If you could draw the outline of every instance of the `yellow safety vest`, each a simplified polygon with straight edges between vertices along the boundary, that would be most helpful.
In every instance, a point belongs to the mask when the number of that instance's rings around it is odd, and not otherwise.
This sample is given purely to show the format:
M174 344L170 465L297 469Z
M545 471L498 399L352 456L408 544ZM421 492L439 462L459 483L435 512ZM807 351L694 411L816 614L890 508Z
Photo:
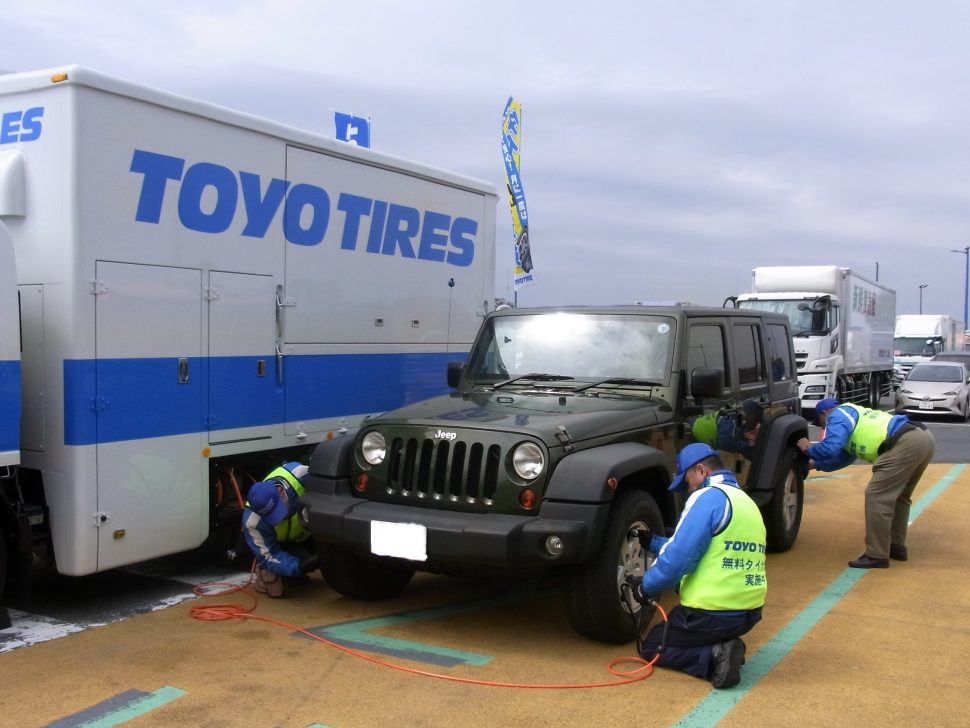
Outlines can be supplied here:
M846 451L873 464L879 455L879 449L887 439L890 425L894 415L883 411L865 408L852 404L845 404L842 408L850 408L858 413L858 420L851 434L844 447Z
M730 501L732 512L730 522L722 532L712 537L710 545L693 572L684 576L680 584L680 600L684 606L713 611L740 611L763 607L767 590L766 561L766 530L759 508L739 487L708 485L722 491Z
M292 515L275 526L276 538L283 543L299 543L307 540L312 536L300 521L297 513ZM280 479L285 481L295 492L298 497L302 497L305 493L305 488L296 476L284 467L280 466L271 472L264 480Z

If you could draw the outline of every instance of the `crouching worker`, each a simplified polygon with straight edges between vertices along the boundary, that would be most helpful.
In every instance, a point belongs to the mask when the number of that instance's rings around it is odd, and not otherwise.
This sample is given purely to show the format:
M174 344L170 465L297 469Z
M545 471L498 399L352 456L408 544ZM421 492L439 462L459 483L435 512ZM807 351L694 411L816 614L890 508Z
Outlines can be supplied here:
M307 573L319 568L316 548L310 533L299 520L300 498L305 492L300 479L307 471L307 466L292 461L272 471L264 481L255 484L250 488L242 519L243 537L257 560L255 590L274 598L285 596L287 585L304 580Z
M759 508L739 486L732 472L725 469L717 451L705 443L693 443L682 449L677 458L677 471L669 490L690 494L673 535L669 539L658 535L639 534L647 550L658 555L643 577L627 576L635 596L644 603L662 591L679 585L680 604L669 611L667 643L656 664L711 681L714 688L728 688L738 684L746 646L740 638L760 620L767 589L765 568L766 530ZM660 650L664 631L663 622L653 627L641 644L641 657L651 661Z

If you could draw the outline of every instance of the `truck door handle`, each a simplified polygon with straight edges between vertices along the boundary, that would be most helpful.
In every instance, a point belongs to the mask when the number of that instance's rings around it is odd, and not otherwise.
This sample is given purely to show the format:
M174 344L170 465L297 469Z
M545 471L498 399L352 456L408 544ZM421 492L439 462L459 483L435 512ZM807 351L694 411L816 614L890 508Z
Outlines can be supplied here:
M189 358L180 358L178 361L178 380L180 384L186 384L189 380Z
M283 354L280 346L277 343L276 348L276 365L277 375L277 384L282 387L283 383Z

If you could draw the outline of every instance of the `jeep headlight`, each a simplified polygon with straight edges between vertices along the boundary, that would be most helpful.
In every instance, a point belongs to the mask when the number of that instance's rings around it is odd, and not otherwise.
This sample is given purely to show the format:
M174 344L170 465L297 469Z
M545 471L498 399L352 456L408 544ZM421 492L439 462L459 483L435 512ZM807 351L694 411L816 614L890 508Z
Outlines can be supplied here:
M534 480L542 473L544 466L544 460L543 453L540 447L530 441L517 446L513 452L512 457L512 464L516 474L521 478L528 481Z
M375 431L371 431L364 436L361 442L361 454L364 460L369 464L373 466L381 465L386 455L386 442L384 436L379 432Z

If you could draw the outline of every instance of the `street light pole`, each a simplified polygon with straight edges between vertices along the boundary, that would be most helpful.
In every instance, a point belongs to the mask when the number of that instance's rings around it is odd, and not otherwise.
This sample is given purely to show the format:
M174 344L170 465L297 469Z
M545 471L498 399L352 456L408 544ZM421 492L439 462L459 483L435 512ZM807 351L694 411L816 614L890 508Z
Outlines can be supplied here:
M952 252L964 254L966 258L965 277L965 281L963 322L965 327L968 325L968 296L970 296L970 246L966 246L964 249L960 250L951 249Z
M923 289L929 286L927 284L919 284L919 313L922 314L923 302Z

